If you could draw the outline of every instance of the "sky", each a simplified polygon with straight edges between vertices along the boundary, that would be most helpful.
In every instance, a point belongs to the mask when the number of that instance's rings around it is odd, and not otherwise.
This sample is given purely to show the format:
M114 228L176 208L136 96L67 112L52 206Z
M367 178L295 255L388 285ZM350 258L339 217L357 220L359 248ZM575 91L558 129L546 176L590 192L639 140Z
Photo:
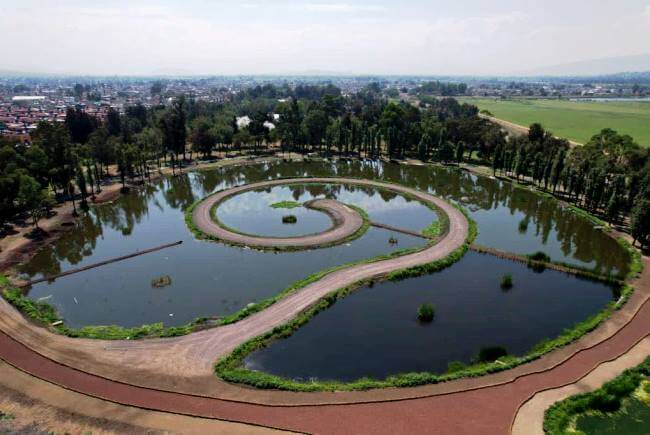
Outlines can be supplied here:
M650 53L650 0L437 0L365 1L287 0L245 1L197 0L19 0L0 0L0 70L95 75L205 74L289 74L323 72L360 74L490 75L515 74L541 67L584 60Z

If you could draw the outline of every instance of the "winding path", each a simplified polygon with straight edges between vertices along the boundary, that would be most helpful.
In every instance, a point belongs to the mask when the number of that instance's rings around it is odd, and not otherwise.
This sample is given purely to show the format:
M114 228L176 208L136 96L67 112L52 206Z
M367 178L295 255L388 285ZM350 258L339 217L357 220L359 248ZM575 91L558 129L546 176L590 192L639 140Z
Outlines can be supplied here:
M461 211L440 198L403 186L376 181L341 178L311 178L307 179L276 180L265 182L266 186L291 183L341 183L380 188L409 195L423 202L433 204L449 217L449 230L437 243L417 252L389 259L346 267L327 274L320 279L288 295L267 308L233 324L200 331L182 337L139 340L110 341L106 340L76 339L54 334L27 321L5 301L0 298L0 329L25 345L51 359L69 366L110 379L146 387L202 394L213 394L229 387L217 382L213 372L214 363L244 342L287 322L329 293L354 284L359 281L383 276L393 271L425 264L444 258L465 243L469 228L468 221Z
M325 179L305 178L301 179L280 179L249 184L228 189L212 194L199 203L192 212L192 218L195 225L200 231L209 236L228 243L263 249L305 249L328 246L343 242L360 235L364 222L362 216L355 210L337 201L329 199L316 199L303 204L308 208L321 211L327 214L333 222L333 226L327 230L316 234L292 237L275 237L261 236L239 233L229 229L222 225L212 217L212 210L226 200L244 192L282 185L317 183L343 183L343 179Z
M393 270L434 261L445 256L463 243L468 230L467 220L457 209L438 198L400 186L389 185L393 190L401 189L423 201L432 201L449 215L450 231L440 242L420 252L393 259L351 267L334 272L290 295L265 310L232 325L203 331L177 338L118 342L72 339L56 335L30 323L4 301L0 299L0 358L28 373L76 392L120 404L170 413L228 420L311 433L474 433L501 434L509 431L520 406L539 391L576 383L604 361L614 360L645 339L650 331L650 263L644 258L645 270L630 301L596 330L576 342L526 365L488 376L414 388L377 390L365 392L307 394L254 390L219 382L212 374L212 363L240 343L288 320L329 292L364 278L385 274ZM385 188L385 183L364 180L363 184ZM354 184L361 184L359 180L350 180Z

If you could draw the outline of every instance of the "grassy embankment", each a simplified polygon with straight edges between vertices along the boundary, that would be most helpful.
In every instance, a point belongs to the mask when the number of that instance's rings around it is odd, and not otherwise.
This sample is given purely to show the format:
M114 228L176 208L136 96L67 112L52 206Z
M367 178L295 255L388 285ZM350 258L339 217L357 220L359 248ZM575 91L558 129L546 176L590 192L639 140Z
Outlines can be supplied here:
M581 429L578 418L582 416L600 417L598 424L602 430L613 429L607 423L613 423L616 419L621 433L624 433L622 428L626 415L626 408L631 405L633 401L642 400L646 406L650 406L650 384L648 380L650 376L650 356L641 365L627 370L613 380L607 383L599 389L592 392L576 395L556 403L546 410L544 422L544 431L549 434L556 435L571 433L584 433L576 431ZM650 422L645 422L647 428Z

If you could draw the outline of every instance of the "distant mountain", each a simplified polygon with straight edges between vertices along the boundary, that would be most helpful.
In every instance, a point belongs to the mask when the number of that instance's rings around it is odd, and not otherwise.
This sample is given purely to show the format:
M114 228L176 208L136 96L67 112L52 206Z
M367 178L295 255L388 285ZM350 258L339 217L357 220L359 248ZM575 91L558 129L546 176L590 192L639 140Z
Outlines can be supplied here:
M620 73L639 72L643 72L650 71L650 53L638 55L615 57L587 60L538 68L522 72L522 75L537 76L584 76L607 75Z

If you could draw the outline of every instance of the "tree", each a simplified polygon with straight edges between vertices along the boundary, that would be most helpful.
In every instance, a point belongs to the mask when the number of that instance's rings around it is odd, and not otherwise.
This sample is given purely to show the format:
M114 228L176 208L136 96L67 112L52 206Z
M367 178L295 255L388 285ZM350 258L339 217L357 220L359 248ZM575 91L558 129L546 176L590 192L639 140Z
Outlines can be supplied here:
M78 107L76 108L67 108L65 123L69 131L72 142L77 143L81 143L83 144L87 142L90 134L97 128L97 119L89 115Z
M640 198L642 199L637 199L636 204L632 210L631 215L631 233L635 243L639 241L642 246L646 246L650 238L650 199L646 198Z
M216 137L211 128L210 124L206 118L201 117L194 120L191 133L192 149L198 153L202 153L204 157L209 156L216 144Z
M19 187L17 195L17 199L21 207L22 207L29 212L33 220L33 225L38 229L38 221L42 216L45 204L46 196L45 190L41 186L33 177L24 174L19 177Z
M182 97L173 102L171 107L166 110L159 122L159 126L162 133L164 147L170 154L172 158L172 173L174 173L174 168L177 154L182 153L185 160L185 149L187 132L186 131L186 120L185 101Z
M109 135L114 136L119 136L122 130L121 125L121 119L119 114L116 110L111 107L107 114L106 124L107 130Z

